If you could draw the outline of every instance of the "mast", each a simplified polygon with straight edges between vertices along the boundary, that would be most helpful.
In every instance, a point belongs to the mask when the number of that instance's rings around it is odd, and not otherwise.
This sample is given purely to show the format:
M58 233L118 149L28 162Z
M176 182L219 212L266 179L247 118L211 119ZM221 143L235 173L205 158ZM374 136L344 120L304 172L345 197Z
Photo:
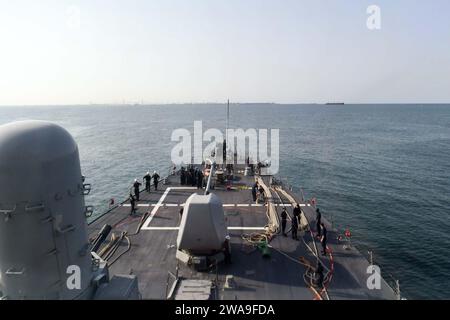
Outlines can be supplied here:
M227 135L229 123L229 98L227 101L227 113L226 126L225 135L223 143L223 165L224 169L226 167L227 149Z
M227 114L226 129L226 137L227 139L227 134L229 122L229 98L227 101Z

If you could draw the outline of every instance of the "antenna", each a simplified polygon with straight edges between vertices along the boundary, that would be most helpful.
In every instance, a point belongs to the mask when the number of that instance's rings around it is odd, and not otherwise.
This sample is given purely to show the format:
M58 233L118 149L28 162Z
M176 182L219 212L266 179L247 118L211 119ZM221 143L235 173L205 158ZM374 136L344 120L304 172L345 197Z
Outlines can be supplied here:
M227 140L228 136L227 135L229 123L229 98L227 101L227 115L226 124L225 137L223 143L223 151L222 149L223 157L223 161L222 165L224 169L226 165L227 151Z
M229 123L229 98L227 101L227 114L226 129L226 136L227 138L227 134Z

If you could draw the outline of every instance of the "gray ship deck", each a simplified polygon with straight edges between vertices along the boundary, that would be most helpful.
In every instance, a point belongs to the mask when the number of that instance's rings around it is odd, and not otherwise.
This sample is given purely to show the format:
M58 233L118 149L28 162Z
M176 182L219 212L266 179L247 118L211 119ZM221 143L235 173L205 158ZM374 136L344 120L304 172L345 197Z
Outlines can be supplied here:
M299 241L277 234L270 243L270 258L263 258L260 250L242 238L243 235L262 231L268 222L265 204L253 204L250 188L255 178L237 174L233 185L233 190L227 190L218 186L212 191L222 199L231 241L232 265L221 264L209 272L197 272L177 261L175 256L176 250L177 227L180 221L179 210L189 196L199 190L189 186L182 186L178 175L170 176L164 185L160 183L158 191L141 192L136 215L130 216L130 204L127 202L118 206L89 225L89 233L92 239L106 223L114 227L113 232L118 234L122 231L128 232L130 244L124 241L111 259L110 274L137 274L141 294L144 299L165 299L173 281L169 275L169 271L174 274L179 264L178 276L183 279L213 280L216 285L212 299L249 299L262 300L287 299L396 299L394 292L383 279L381 290L369 290L366 285L368 261L354 248L345 250L337 238L337 232L331 228L328 222L324 221L329 231L328 244L330 251L327 256L320 256L320 244L308 230L299 234ZM317 249L326 271L331 270L325 290L317 292L305 283L303 276L307 268L298 262L301 257L315 265ZM310 229L315 230L315 208L299 201L302 210L310 224ZM233 275L235 284L232 288L224 288L226 275ZM285 204L291 216L293 207L282 197L284 204L276 203L277 212L281 212L281 207ZM138 233L135 233L145 212L148 216ZM280 202L274 193L273 198L274 202ZM290 194L297 200L297 196Z

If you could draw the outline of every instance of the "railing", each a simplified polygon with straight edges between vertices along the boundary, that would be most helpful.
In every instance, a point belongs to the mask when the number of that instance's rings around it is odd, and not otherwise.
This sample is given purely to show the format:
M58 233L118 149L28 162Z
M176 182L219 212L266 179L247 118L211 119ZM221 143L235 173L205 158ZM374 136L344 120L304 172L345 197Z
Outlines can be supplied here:
M354 235L351 235L351 237L346 237L344 233L343 238L344 242L348 242L344 245L355 248L360 254L366 258L370 265L375 265L382 269L381 265L374 260L374 254L373 250L369 250L356 242L352 241L354 239ZM398 300L402 299L401 295L400 288L399 280L394 277L391 273L383 271L381 273L384 280L388 286L392 289ZM332 230L338 232L338 238L340 235L338 231L340 229L339 226L333 225L332 221ZM324 214L321 215L325 218ZM330 217L333 217L332 213Z
M110 205L108 209L102 213L98 215L94 215L93 213L90 214L96 217L94 218L88 222L88 226L89 225L95 222L103 217L118 207L124 204L128 201L128 197L124 197L126 199L118 203L114 203L114 205ZM173 171L174 165L172 164L167 170L167 174L159 179L158 182L163 182L161 183L165 184L168 177L172 175L174 170ZM106 200L105 199L105 203L110 202L111 198ZM140 190L140 192L146 191L145 190L145 189ZM88 206L91 207L93 211L94 206ZM152 181L151 186L154 185L154 181L153 183ZM91 191L91 188L89 188L89 191Z
M400 281L394 277L391 273L383 271L382 273L382 277L390 288L392 289L398 300L402 300L403 298L401 295L400 285ZM370 265L374 265L378 266L381 270L380 264L375 261L374 258L373 251L369 250L368 251L360 250L358 249L358 245L354 247L360 252L367 252L367 256L363 254L367 259L369 261Z
M308 201L306 198L302 187L294 187L288 183L288 179L280 177L278 178L273 178L273 184L280 186L286 190L287 189L294 193L294 196L298 192L302 201ZM399 300L403 299L400 288L400 283L398 279L394 277L390 272L384 272L382 277L387 284L393 291L397 298ZM380 265L375 262L374 258L374 254L372 250L367 250L367 248L362 248L362 246L358 244L352 244L348 241L350 245L354 247L357 250L369 261L370 265L377 265L381 269ZM328 219L331 225L331 229L338 232L339 226L335 225L334 217L332 212L327 214L330 219ZM363 254L363 252L367 252L367 255ZM322 214L323 217L326 218L323 213Z

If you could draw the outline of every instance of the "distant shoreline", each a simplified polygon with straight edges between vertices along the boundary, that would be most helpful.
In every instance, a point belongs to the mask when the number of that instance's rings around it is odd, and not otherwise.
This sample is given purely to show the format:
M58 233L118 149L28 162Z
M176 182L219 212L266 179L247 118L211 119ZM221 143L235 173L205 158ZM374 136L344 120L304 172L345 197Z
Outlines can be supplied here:
M26 105L0 105L0 108L5 107L91 107L141 107L164 106L223 106L228 104L225 102L203 102L199 103L161 103L127 104L106 103L98 104L48 104ZM364 106L401 105L413 105L417 106L421 105L425 106L432 105L444 105L442 106L450 105L450 102L440 103L434 103L430 102L426 103L285 103L263 102L230 102L230 106L242 105L243 106L269 106L267 105L276 106Z

